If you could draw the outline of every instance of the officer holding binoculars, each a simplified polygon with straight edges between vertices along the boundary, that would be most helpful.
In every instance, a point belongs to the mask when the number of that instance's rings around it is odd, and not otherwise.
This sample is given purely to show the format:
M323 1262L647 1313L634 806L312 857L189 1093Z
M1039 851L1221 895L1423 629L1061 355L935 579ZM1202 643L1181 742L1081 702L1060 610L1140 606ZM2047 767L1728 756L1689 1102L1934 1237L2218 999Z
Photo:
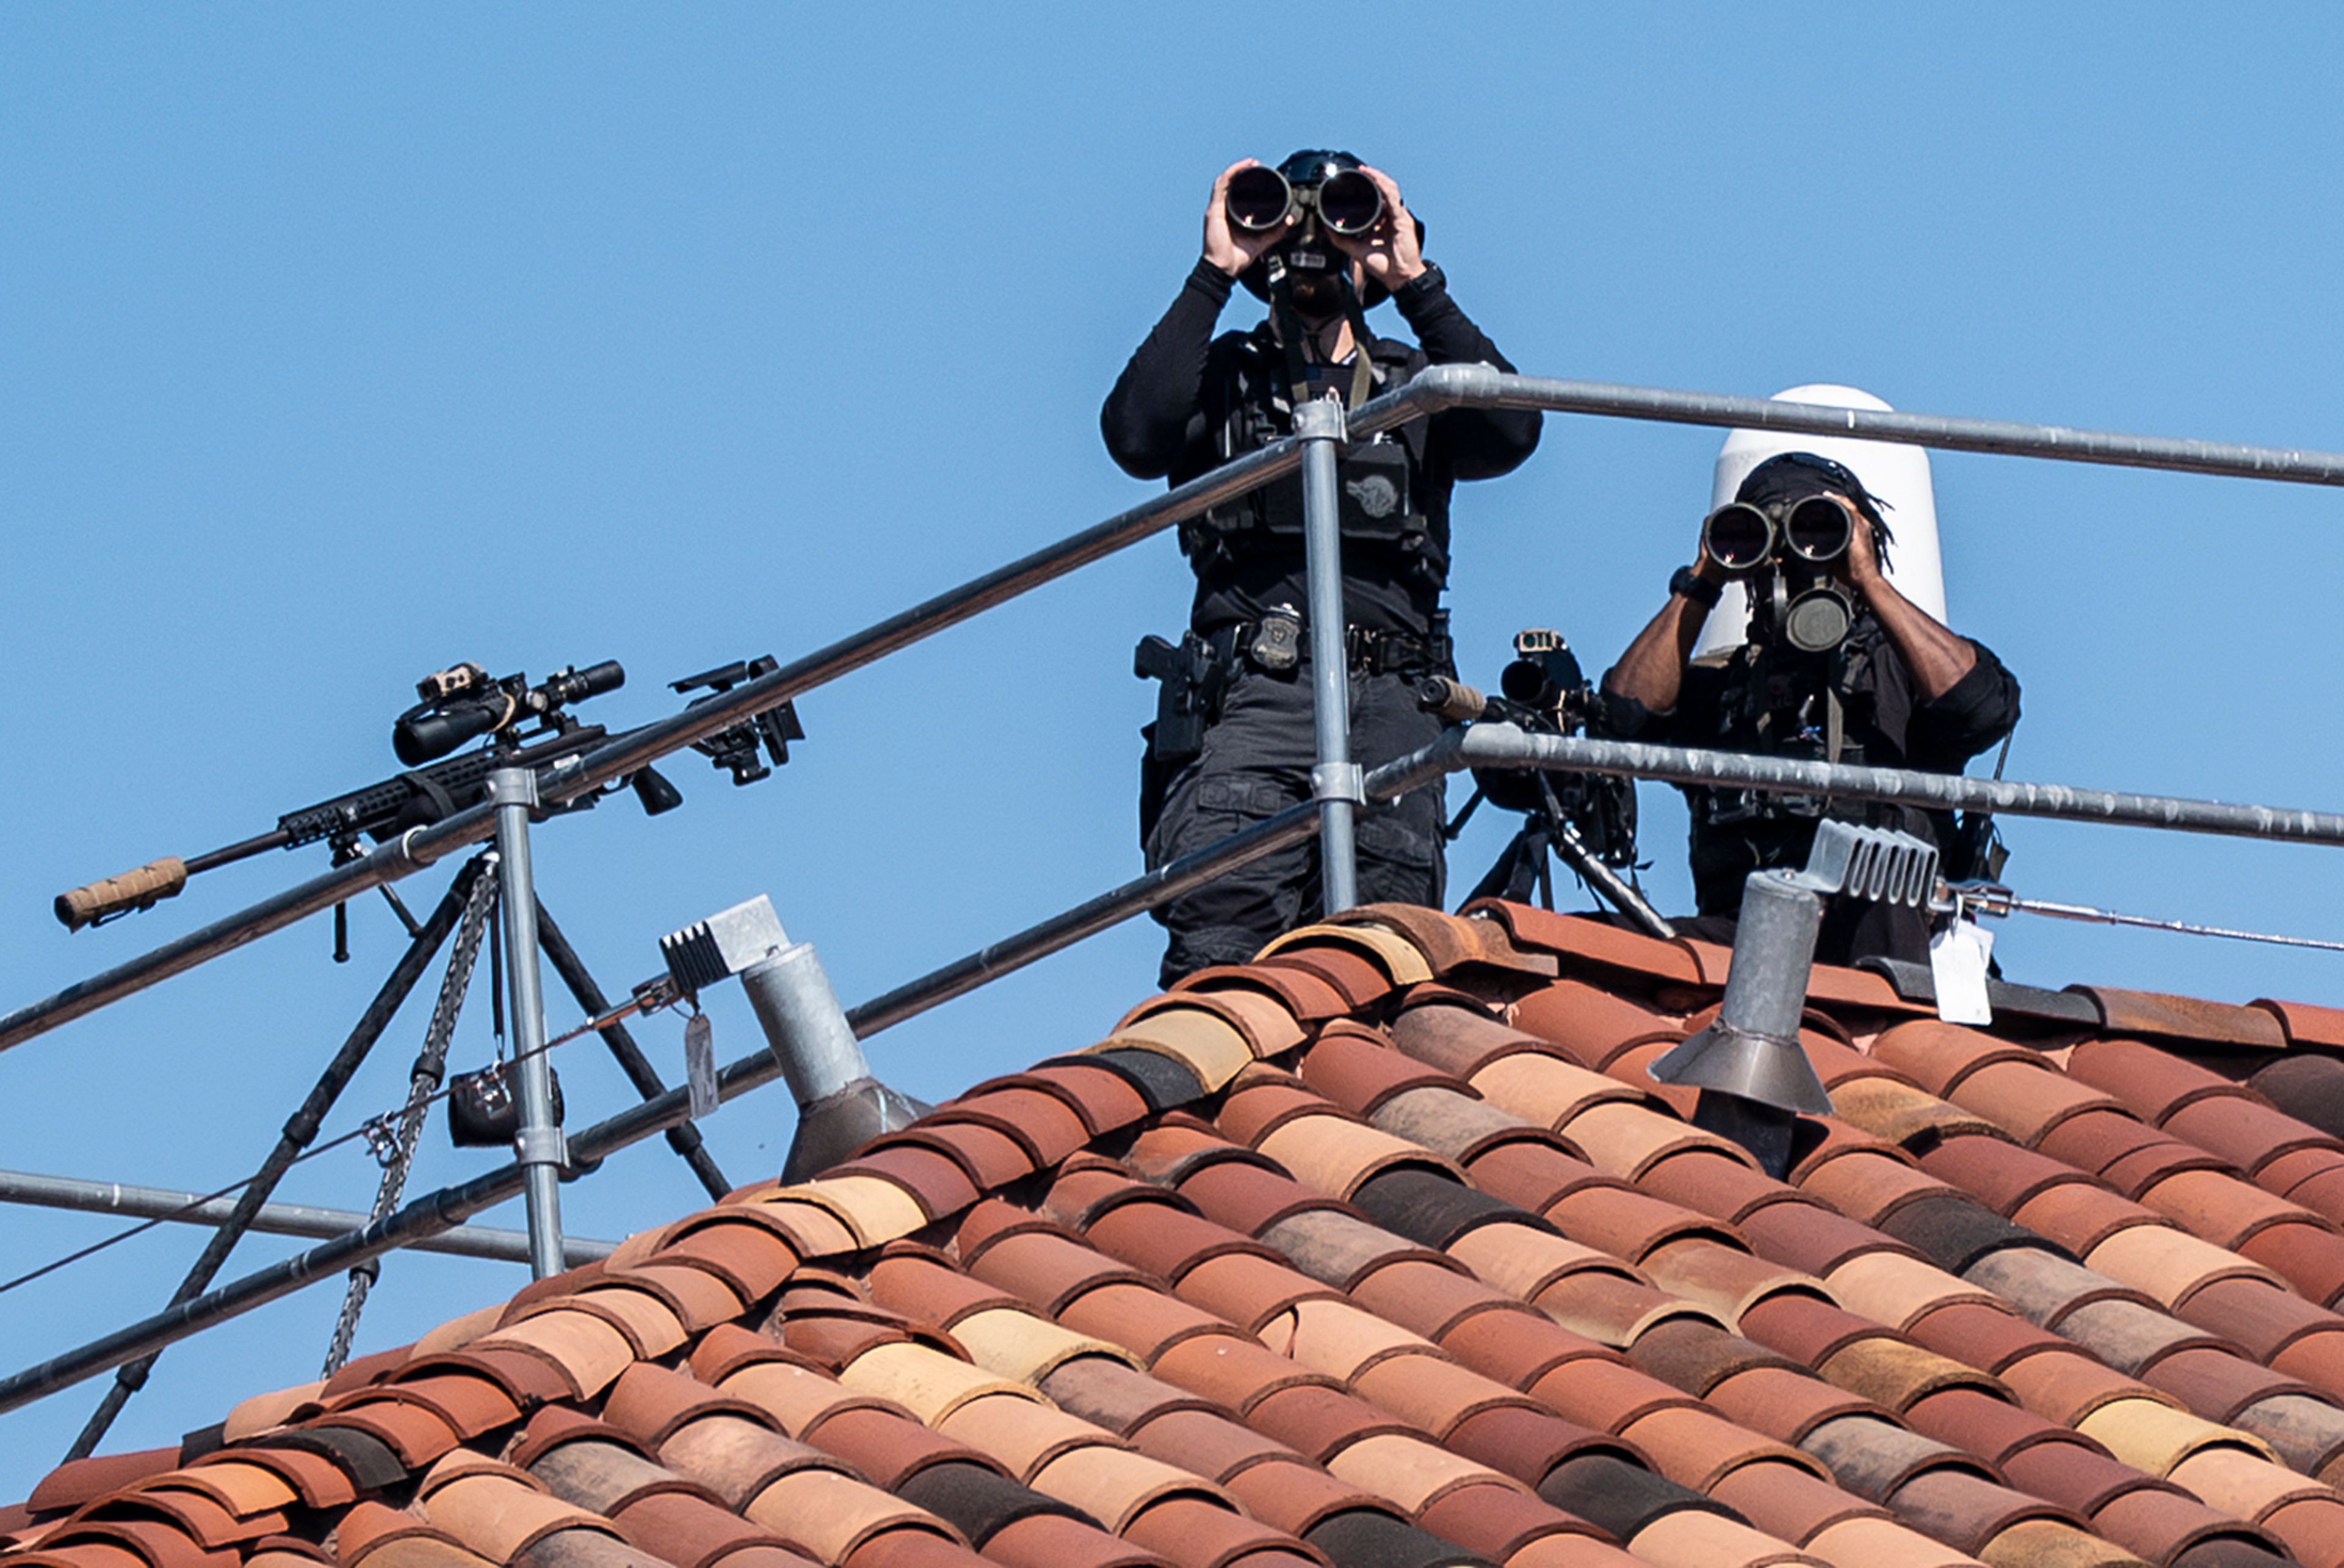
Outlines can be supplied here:
M1673 574L1669 600L1601 681L1609 730L1620 738L1796 758L1951 773L2010 733L2019 718L2019 684L1988 648L1955 633L1904 598L1884 575L1884 555L1894 540L1877 501L1845 465L1805 452L1789 452L1757 465L1727 504L1705 519L1697 562ZM1974 875L1950 813L1687 785L1692 817L1691 864L1700 919L1678 924L1687 935L1726 939L1750 871L1803 865L1818 821L1826 816L1902 829L1936 845L1949 877ZM1926 913L1869 903L1841 903L1827 916L1816 956L1841 964L1872 955L1927 961ZM1720 663L1692 658L1707 618L1731 579L1744 582L1752 608L1747 640Z
M1450 298L1442 273L1421 257L1422 229L1390 177L1343 152L1303 151L1274 168L1244 159L1216 179L1204 220L1203 253L1170 308L1130 359L1102 409L1102 430L1111 457L1133 477L1182 483L1291 433L1295 407L1330 395L1353 407L1436 362L1511 366ZM1164 682L1142 771L1141 832L1148 865L1156 867L1309 797L1314 753L1299 477L1289 476L1181 525L1180 545L1198 580L1187 633L1177 646L1152 636L1140 645L1137 669ZM1455 481L1506 474L1535 450L1541 424L1536 411L1452 410L1350 446L1340 460L1340 505L1353 757L1371 766L1433 740L1441 724L1415 703L1412 680L1450 669L1442 594L1450 559L1450 493ZM1232 872L1156 912L1170 932L1164 984L1207 965L1245 962L1272 937L1316 916L1320 903L1315 840ZM1359 885L1361 900L1440 904L1442 798L1435 784L1358 824ZM1219 312L1238 283L1269 306L1269 317L1248 331L1213 335ZM1363 312L1389 297L1422 346L1375 337Z

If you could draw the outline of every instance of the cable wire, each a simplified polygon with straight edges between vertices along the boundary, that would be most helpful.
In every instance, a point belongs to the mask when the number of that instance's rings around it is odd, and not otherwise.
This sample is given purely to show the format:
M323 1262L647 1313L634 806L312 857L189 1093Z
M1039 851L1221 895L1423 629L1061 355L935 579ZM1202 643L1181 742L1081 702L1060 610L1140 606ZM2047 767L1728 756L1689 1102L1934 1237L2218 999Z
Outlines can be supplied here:
M545 1042L540 1048L517 1054L509 1061L451 1078L444 1087L419 1101L403 1104L398 1110L380 1113L343 1134L308 1148L288 1164L301 1164L352 1142L365 1140L372 1147L388 1147L396 1137L396 1122L452 1095L471 1080L501 1074L520 1062L634 1016L670 1005L671 999L656 995L649 1001L635 997ZM0 1282L0 1295L15 1290L201 1209L205 1205L244 1190L256 1178L251 1174L217 1189L200 1195L180 1208L152 1218L16 1277Z
M2012 910L2067 921L2127 926L2329 951L2344 951L2344 941L2249 931L2157 917L2131 915L2091 906L2022 897L1999 892L1975 898L1965 892L1963 898L1987 914L2006 913Z

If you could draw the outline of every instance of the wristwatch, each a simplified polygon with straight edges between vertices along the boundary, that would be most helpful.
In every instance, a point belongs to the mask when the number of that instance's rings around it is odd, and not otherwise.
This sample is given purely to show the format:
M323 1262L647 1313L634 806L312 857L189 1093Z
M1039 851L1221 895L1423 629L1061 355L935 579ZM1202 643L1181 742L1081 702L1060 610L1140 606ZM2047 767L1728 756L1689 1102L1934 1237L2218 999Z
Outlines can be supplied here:
M1691 566L1680 566L1670 579L1669 587L1672 595L1681 596L1706 609L1714 609L1722 600L1723 585L1702 576Z
M1445 277L1438 265L1428 261L1422 272L1393 292L1393 300L1404 309L1422 298L1445 288Z

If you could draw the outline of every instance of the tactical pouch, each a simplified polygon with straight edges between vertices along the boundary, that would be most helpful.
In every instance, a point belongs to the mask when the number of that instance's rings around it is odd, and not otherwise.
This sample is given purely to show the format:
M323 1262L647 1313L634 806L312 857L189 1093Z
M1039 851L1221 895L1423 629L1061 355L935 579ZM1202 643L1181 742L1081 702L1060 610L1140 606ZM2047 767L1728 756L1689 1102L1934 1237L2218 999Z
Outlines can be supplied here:
M1410 531L1422 532L1423 520L1414 514L1409 490L1409 461L1406 447L1386 439L1359 443L1342 458L1338 468L1340 530L1346 541L1396 541Z
M1408 449L1394 440L1379 440L1359 443L1342 455L1338 463L1339 521L1340 532L1345 541L1393 544L1411 533L1423 533L1426 525L1412 507ZM1209 511L1205 518L1212 529L1225 538L1256 530L1288 539L1298 538L1305 530L1302 482L1298 475L1288 475Z
M453 1085L447 1099L449 1133L452 1143L459 1148L510 1147L520 1130L518 1095L510 1065L500 1063L483 1071L460 1077ZM557 1125L562 1120L564 1105L559 1079L551 1067L552 1117Z

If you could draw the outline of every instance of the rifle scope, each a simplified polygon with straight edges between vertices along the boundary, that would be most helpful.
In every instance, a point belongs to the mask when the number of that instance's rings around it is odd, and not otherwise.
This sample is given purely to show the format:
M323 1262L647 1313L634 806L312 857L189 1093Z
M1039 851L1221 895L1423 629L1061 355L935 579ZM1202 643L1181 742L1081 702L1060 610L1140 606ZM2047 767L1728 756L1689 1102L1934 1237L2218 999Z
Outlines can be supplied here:
M581 671L564 667L533 688L520 674L491 682L477 664L465 664L425 677L417 686L423 700L399 716L393 725L393 750L402 763L414 768L448 754L473 739L503 731L520 722L549 716L568 705L621 687L625 672L617 661L605 661Z

